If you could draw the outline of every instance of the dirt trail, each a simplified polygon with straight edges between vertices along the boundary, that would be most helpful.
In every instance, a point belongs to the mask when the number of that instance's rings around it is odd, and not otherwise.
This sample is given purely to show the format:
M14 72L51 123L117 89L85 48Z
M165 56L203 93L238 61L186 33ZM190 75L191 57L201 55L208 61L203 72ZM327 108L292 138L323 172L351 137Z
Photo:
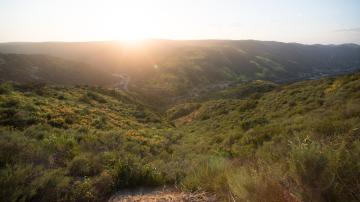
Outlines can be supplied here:
M155 189L143 188L139 188L135 190L126 190L119 192L108 200L108 202L215 202L216 200L215 196L208 194L204 192L191 193L187 193L179 191L173 188L163 189L159 188Z

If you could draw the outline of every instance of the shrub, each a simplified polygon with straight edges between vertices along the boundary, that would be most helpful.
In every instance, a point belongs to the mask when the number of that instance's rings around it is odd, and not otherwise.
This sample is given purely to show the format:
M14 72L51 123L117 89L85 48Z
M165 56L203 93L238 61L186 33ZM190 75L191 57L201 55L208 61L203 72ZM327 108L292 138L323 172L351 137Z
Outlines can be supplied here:
M12 108L17 107L20 103L20 101L19 100L14 98L10 98L10 99L5 100L2 104L1 106L7 108Z
M13 92L13 87L11 83L1 83L0 86L0 94L7 94L11 92L12 90Z
M55 117L57 118L52 118L52 119L48 121L48 124L54 127L59 128L67 128L67 124L65 119L62 117Z
M256 108L256 107L258 103L256 100L248 100L246 101L241 105L240 106L238 110L240 111L238 112L245 112L250 110Z
M30 165L18 165L14 166L8 166L0 170L0 197L1 201L29 201L35 195L37 188L33 183L37 176L41 171L41 167L34 167Z
M85 180L79 180L75 181L72 187L71 196L71 201L78 202L88 202L97 201L96 198L96 196L94 192L92 183L91 179L87 178L83 179Z
M79 146L76 141L73 134L59 133L61 134L52 134L43 139L41 143L44 150L50 154L49 160L51 165L54 166L66 166L67 162L72 159L75 155L78 147Z
M100 116L96 119L93 121L92 126L93 126L98 129L104 129L106 126L107 120L106 116L102 115Z
M92 176L96 175L101 172L102 168L101 164L98 164L101 162L96 162L96 161L93 156L87 155L79 155L81 156L77 156L70 162L69 167L69 171L70 175L77 177Z
M261 126L269 123L269 122L266 118L262 117L260 118L256 118L251 120L243 121L241 124L242 129L244 130L248 130L255 127L256 126L260 125Z
M355 141L347 144L342 143L340 147L335 150L331 156L329 156L329 164L334 175L334 180L329 189L325 190L324 197L327 201L343 201L354 202L360 200L360 165L359 161L360 157L360 140ZM332 150L332 148L328 148L328 150Z
M86 93L86 96L89 97L89 98L94 100L100 103L105 103L107 102L106 99L105 99L101 96L97 94L90 91Z
M28 82L30 83L24 84L16 85L16 89L23 92L32 91L39 95L45 95L46 91L46 84L41 82Z
M326 155L322 150L321 145L314 143L301 143L292 145L292 149L291 151L289 160L290 174L295 181L297 185L301 195L304 201L322 201L324 192L327 189L331 186L331 182L334 175L329 168L329 160Z
M348 102L343 110L343 114L345 118L360 117L360 104L355 102L349 102L349 104Z
M189 174L183 179L181 183L183 189L190 191L205 190L216 193L221 197L228 195L229 193L226 176L229 170L231 169L229 161L225 160L226 159L213 157L206 160L201 161L193 167Z
M197 103L186 103L188 104L179 105L171 109L166 112L167 117L171 120L174 120L190 114L191 113L201 107L201 105Z
M94 179L93 185L97 198L99 198L105 201L106 198L105 197L109 196L114 190L114 185L115 185L113 176L108 172L107 171L103 171L99 176Z
M283 184L283 180L281 176L283 174L281 169L275 166L271 167L267 167L263 165L257 165L260 167L257 169L251 167L251 166L236 168L231 171L227 176L227 180L229 188L232 194L231 193L232 200L228 201L234 201L234 199L241 201L264 201L265 199L269 202L279 202L298 201L291 194Z
M142 165L140 161L135 162L134 159L127 159L129 160L118 162L118 163L115 167L115 185L117 189L129 187L142 186L154 186L158 185L163 184L165 180L163 178L161 174L154 169L148 166L143 164Z
M77 156L71 161L69 167L69 171L70 175L75 176L81 177L86 176L90 176L91 174L91 166L89 160L85 157L81 156Z
M334 137L332 136L342 135L348 132L349 131L351 126L344 120L333 120L329 118L326 118L319 121L315 121L313 124L313 126L315 134L321 137Z
M34 181L33 186L38 188L37 189L36 194L32 197L31 201L40 201L44 202L51 201L65 201L69 200L71 189L71 177L65 176L65 172L61 169L52 169L54 170L49 170L45 172L39 177Z

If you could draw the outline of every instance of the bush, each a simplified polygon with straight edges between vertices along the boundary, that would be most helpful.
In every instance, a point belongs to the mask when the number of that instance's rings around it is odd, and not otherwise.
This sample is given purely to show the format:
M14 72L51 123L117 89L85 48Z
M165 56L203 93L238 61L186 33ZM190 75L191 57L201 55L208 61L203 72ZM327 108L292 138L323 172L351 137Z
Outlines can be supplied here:
M344 109L343 110L343 114L345 118L360 117L360 104L353 101L354 102L351 102L347 103Z
M77 156L70 162L69 167L69 172L71 176L77 177L92 176L96 175L101 172L102 168L101 167L92 156L88 155L79 155L81 156Z
M326 155L322 150L321 144L313 143L301 143L297 145L292 145L292 149L291 151L289 160L290 174L295 181L298 187L300 194L304 201L323 201L323 197L324 191L328 189L332 182L332 178L334 177L334 173L332 173L329 167L329 160Z
M171 120L174 120L190 114L191 113L201 107L201 105L197 103L186 103L188 104L179 105L175 107L170 109L166 112L166 116Z
M234 201L234 199L241 201L264 201L265 198L267 202L279 202L298 201L283 184L284 180L281 176L283 175L282 169L275 166L271 167L267 167L263 165L259 165L258 164L259 168L252 168L251 166L236 168L231 171L227 176L228 185L231 192L232 200L228 201Z
M86 93L86 96L89 97L89 98L94 100L100 103L105 103L107 102L106 99L105 99L101 96L95 93L89 91L89 92Z
M8 166L0 170L0 197L1 201L10 201L8 202L17 201L29 201L35 195L37 188L34 184L35 180L37 176L41 171L41 167L34 167L30 165L18 165L14 166Z
M147 165L141 164L141 161L136 161L133 159L128 159L128 160L120 162L115 166L115 185L118 189L125 188L129 188L137 186L157 186L163 184L165 180L159 172L152 168Z
M269 122L266 118L262 117L260 118L256 118L252 120L243 121L241 124L242 129L245 130L245 131L255 127L256 126L260 125L261 126L269 123Z
M45 172L39 177L34 181L34 185L33 186L37 187L36 194L32 197L31 201L39 201L43 202L52 201L64 201L69 200L70 196L71 188L71 177L65 176L65 172L61 169L52 169L54 170L49 170Z
M68 128L66 121L63 117L55 117L57 118L52 118L52 119L48 121L48 124L54 127L59 128Z
M88 202L97 201L96 198L96 196L94 192L92 183L91 179L87 178L83 179L85 180L79 180L75 181L72 187L71 197L71 201L78 202Z
M227 178L226 177L231 168L229 161L222 158L213 157L207 160L201 160L198 164L194 166L188 175L183 179L181 183L183 189L190 191L205 190L216 193L221 197L227 196L229 193L227 182Z
M106 198L103 198L109 196L114 190L114 185L115 185L113 176L108 172L107 171L103 171L99 176L94 179L94 181L93 185L96 195L101 198L105 201Z
M335 174L334 177L335 177L329 189L325 190L324 196L327 201L336 201L338 202L343 201L354 202L360 200L360 183L358 179L360 179L360 165L359 161L360 157L360 141L358 140L348 144L342 143L340 147L336 149L333 153L329 158L330 162L329 164L333 173Z
M349 131L351 126L344 120L333 120L329 118L326 118L319 121L315 121L313 124L313 126L315 134L321 137L333 137L338 135L342 135L348 132Z
M0 86L0 94L6 94L10 93L13 89L13 87L11 83L1 83Z

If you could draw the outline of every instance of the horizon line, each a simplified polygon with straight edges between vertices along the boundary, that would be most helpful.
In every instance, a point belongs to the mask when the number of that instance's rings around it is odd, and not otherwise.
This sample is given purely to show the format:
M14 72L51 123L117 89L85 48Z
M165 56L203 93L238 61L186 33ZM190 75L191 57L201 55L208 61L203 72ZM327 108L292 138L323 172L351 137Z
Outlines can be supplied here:
M131 40L114 39L104 40L83 40L85 41L78 40L80 41L72 40L67 40L59 41L61 40L41 41L0 41L0 44L21 43L96 43L117 42L139 42L139 43L147 41L154 41L158 40L169 41L252 41L269 42L273 42L291 44L312 45L347 45L351 44L356 45L360 45L360 43L351 42L343 43L310 43L294 42L290 42L271 40L246 39L224 39L218 38L190 39L181 39L161 38L143 38L145 39Z

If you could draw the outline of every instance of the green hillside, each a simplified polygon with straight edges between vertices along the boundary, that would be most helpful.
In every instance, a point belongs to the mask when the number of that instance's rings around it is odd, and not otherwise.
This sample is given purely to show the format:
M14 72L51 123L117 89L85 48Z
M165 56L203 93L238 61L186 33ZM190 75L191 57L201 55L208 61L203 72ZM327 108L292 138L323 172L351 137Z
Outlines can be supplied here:
M282 85L266 81L256 81L235 83L198 98L181 99L163 112L155 111L140 94L115 91L104 88L83 86L69 87L55 85L2 83L0 88L0 198L4 201L105 201L118 190L143 186L175 185L186 191L202 190L216 194L219 201L266 201L360 201L360 139L360 73L351 75ZM156 105L156 96L150 104Z

